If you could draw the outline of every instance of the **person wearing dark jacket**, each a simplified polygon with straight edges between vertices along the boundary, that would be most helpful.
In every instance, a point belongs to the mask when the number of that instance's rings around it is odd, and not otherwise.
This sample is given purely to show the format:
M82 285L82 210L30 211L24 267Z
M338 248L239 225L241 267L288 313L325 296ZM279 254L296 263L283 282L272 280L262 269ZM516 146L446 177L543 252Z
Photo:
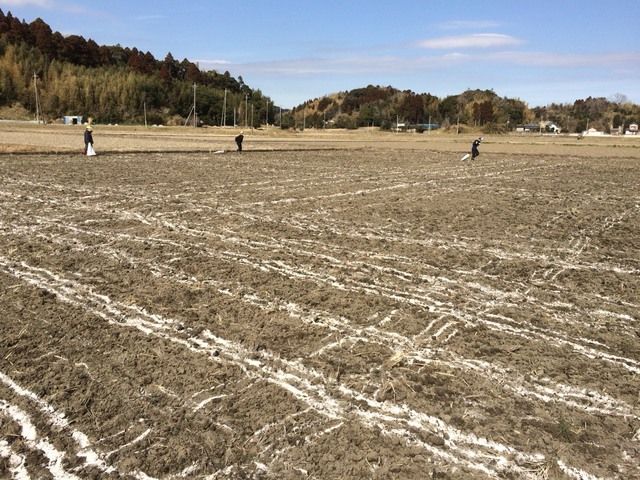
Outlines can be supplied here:
M238 152L242 152L242 147L243 137L244 139L243 131L241 131L240 134L235 137L235 141L237 145L237 150Z
M84 141L85 145L84 152L86 156L87 152L87 150L90 143L93 148L93 143L94 143L92 135L92 128L89 124L87 126L84 133Z
M480 137L475 140L474 140L472 144L471 155L471 160L475 160L480 154L478 148L478 147L483 139L483 137Z

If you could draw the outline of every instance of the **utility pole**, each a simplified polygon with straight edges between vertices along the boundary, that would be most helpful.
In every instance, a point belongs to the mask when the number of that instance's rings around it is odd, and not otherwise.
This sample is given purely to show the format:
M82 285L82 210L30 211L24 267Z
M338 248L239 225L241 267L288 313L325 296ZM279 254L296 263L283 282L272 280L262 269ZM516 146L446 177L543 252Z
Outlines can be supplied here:
M195 82L194 81L193 88L194 93L193 96L193 102L194 124L194 128L198 127L197 126L197 122L196 103L196 92L197 86Z
M193 123L194 121L194 128L198 127L197 126L197 122L196 103L196 89L197 87L195 81L193 84L193 104L188 116L187 117L185 121L184 126L186 127L189 122L192 112L194 116Z
M222 119L221 126L226 127L226 110L227 94L227 90L225 87L224 92L223 108L222 113Z
M266 127L268 130L269 122L269 102L267 99L266 104Z
M251 114L251 128L253 131L254 121L254 106L252 103Z
M282 127L282 109L283 108L279 107L279 126Z
M39 102L37 84L37 74L34 72L33 76L34 80L35 97L36 109L36 121L38 125L40 122Z
M147 124L147 118L146 105L146 101L144 102L143 103L144 117L145 129L148 125Z
M245 94L245 117L244 121L245 127L246 129L248 126L247 118L248 114L248 94Z
M431 115L429 115L428 124L428 134L430 134L431 130Z
M303 108L303 132L306 128L306 104Z

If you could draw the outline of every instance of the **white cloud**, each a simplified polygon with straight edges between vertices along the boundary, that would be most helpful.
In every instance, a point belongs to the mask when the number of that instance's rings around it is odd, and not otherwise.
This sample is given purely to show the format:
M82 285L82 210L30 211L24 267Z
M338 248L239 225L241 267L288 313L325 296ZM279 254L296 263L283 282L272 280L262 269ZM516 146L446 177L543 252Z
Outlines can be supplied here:
M11 7L16 6L27 6L50 7L54 6L52 0L0 0L0 6L7 6Z
M471 48L489 48L520 45L522 41L514 37L508 35L492 33L486 33L484 34L476 34L457 36L452 36L442 37L426 40L419 42L418 46L430 49L448 49Z

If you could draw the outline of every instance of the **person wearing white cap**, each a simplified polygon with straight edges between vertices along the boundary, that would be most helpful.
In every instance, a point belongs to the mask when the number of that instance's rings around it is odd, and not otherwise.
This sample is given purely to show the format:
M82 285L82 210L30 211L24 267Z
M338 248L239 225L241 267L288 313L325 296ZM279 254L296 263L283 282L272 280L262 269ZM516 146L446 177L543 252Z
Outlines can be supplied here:
M89 152L90 152L94 151L93 146L92 128L90 124L89 123L86 127L84 134L84 140L85 146L84 151L85 155L87 155L89 150ZM89 149L89 146L91 146L91 149Z

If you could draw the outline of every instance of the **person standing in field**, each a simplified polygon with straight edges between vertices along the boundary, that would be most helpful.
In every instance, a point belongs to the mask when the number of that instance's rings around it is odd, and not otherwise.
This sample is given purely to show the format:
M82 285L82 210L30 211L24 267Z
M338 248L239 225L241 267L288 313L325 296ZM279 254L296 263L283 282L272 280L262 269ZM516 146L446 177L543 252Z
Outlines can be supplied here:
M242 152L242 143L244 138L243 131L241 131L240 134L235 137L235 141L237 145L237 150L238 152Z
M478 147L483 139L483 137L480 137L473 141L471 151L471 160L475 160L480 154Z
M87 125L87 126L84 133L84 142L85 146L84 151L85 155L87 155L89 147L90 144L91 146L91 150L93 150L93 143L94 143L92 135L92 129L91 125Z

